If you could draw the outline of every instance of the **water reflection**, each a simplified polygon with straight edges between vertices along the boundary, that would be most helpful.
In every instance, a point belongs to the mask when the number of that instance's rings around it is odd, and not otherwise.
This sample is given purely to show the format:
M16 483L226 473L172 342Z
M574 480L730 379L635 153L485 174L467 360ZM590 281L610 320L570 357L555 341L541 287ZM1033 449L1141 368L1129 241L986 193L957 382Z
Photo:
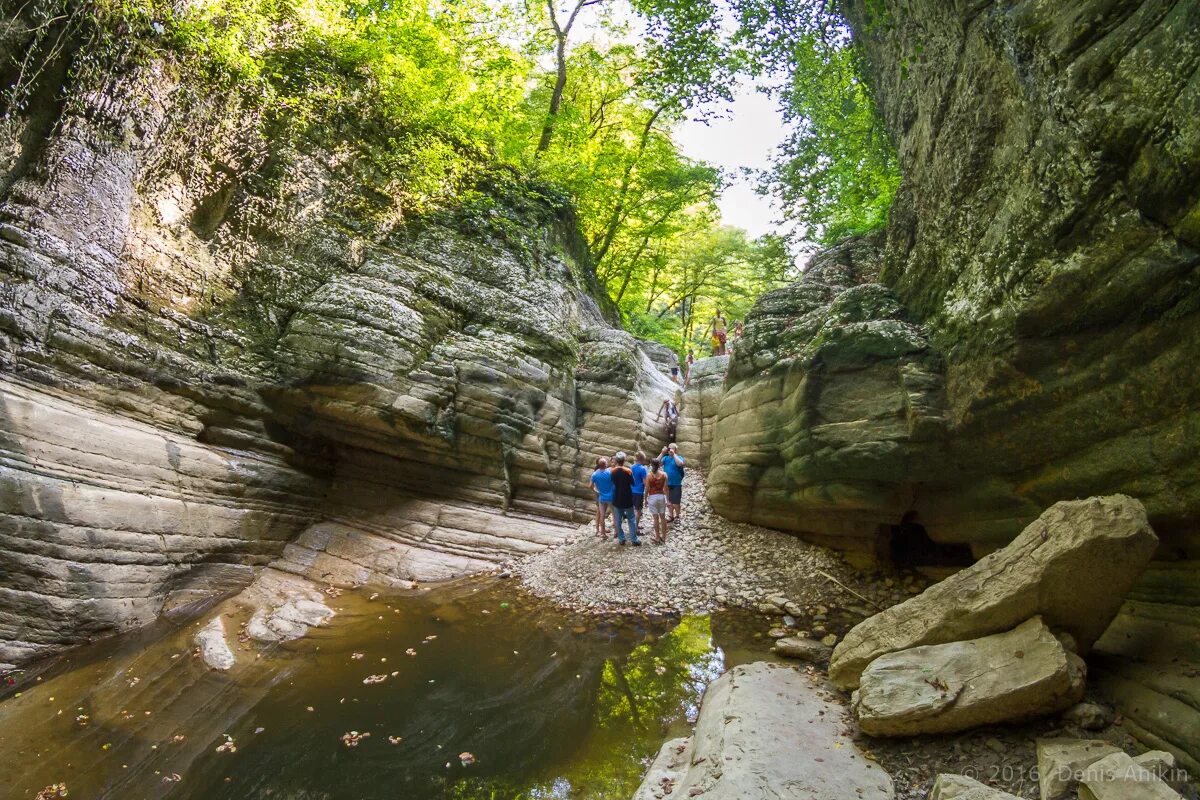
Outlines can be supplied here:
M302 800L397 798L628 798L663 738L684 731L706 684L723 669L724 652L714 645L709 617L688 617L674 625L629 621L598 623L568 616L502 582L477 582L375 601L347 594L333 623L307 639L261 655L249 644L238 652L242 663L231 675L211 674L193 658L189 642L194 626L107 643L86 652L87 663L64 664L18 696L0 702L0 797L31 797L50 783L67 782L72 797L291 798ZM339 739L349 731L371 734L351 749ZM229 736L237 752L216 752ZM387 676L380 684L363 684L372 675Z

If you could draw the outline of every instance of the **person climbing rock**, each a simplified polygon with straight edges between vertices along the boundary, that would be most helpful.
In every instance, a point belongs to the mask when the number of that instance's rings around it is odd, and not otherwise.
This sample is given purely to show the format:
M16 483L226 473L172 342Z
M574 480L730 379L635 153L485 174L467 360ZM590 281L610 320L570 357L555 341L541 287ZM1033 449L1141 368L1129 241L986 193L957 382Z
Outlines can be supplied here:
M686 366L684 372L684 384L685 388L690 380L692 368L696 360L694 348L689 347L686 358Z
M664 400L656 416L655 421L664 420L665 424L665 435L668 442L674 442L676 438L678 419L678 409L674 402L669 398Z
M667 510L667 476L662 470L662 461L656 458L650 461L650 468L645 480L645 485L647 512L651 515L653 527L653 536L652 541L658 544L665 544L667 540L668 527L666 518Z
M609 508L612 502L614 486L607 459L602 457L597 459L595 471L591 475L590 484L596 496L596 513L595 520L597 537L602 540L606 538L607 534L605 521L607 517Z
M673 442L664 448L660 456L663 468L667 478L667 495L668 511L667 522L674 522L681 514L682 490L685 468L685 461L677 452L677 445Z
M614 458L615 464L610 470L613 487L612 503L617 539L620 545L626 544L623 523L628 523L630 544L639 547L641 543L638 537L638 525L634 507L633 487L634 481L632 470L624 465L628 456L623 452L618 452Z
M634 460L635 462L631 468L634 480L632 489L635 513L638 525L642 526L642 517L645 504L645 480L648 473L646 454L640 450L635 453Z

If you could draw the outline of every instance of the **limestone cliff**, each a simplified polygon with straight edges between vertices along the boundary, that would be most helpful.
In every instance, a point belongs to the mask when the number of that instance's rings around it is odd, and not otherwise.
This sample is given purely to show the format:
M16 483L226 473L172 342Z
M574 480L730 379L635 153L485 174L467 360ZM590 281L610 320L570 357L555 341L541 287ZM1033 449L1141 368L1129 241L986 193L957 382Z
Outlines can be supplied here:
M898 528L918 525L936 541L968 545L978 556L1010 540L1045 507L1064 499L1122 492L1142 500L1162 541L1158 562L1139 586L1106 646L1138 659L1196 659L1200 576L1200 385L1194 375L1200 342L1200 5L1195 2L934 2L930 0L851 0L845 5L868 60L869 78L899 153L904 179L882 242L848 245L817 259L804 282L763 298L736 348L715 426L710 496L717 509L862 551L882 552ZM1156 665L1116 678L1128 718L1148 735L1196 755L1200 750L1182 734L1200 718L1194 680ZM1147 627L1170 631L1177 646L1141 647L1154 637Z
M388 166L403 155L380 120L330 120L300 128L264 118L246 98L200 92L166 56L95 73L50 67L44 82L0 127L0 577L0 662L26 659L226 594L248 583L255 568L268 563L325 582L400 582L454 577L557 541L592 507L584 476L597 453L658 444L653 399L671 392L662 354L614 327L567 206L501 169L484 168L463 180L459 199L418 214L405 205L404 174Z

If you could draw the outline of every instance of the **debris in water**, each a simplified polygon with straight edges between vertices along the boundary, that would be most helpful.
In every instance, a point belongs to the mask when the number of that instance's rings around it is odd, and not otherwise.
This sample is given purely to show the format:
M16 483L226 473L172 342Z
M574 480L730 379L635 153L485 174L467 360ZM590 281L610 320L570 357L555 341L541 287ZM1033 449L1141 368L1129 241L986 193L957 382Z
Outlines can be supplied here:
M68 796L68 789L65 783L56 783L42 789L36 796L36 800L52 800L55 798L63 798Z
M465 751L459 754L460 763L465 767L474 764L476 760L472 753Z
M344 745L351 748L356 747L364 739L370 737L370 732L364 732L360 733L356 731L351 731L342 735L340 738Z
M171 737L171 741L174 743L181 743L185 741L187 737L182 734L177 734Z
M356 652L351 653L351 659L356 660L360 660L364 658L365 654L362 652Z
M408 656L413 656L417 655L417 651L413 648L407 648L405 652Z
M399 744L403 741L403 737L395 736L388 736L388 740L390 744L395 745Z
M389 677L385 674L376 674L366 677L362 682L366 685L372 685L384 682Z
M223 734L226 740L225 742L218 746L215 750L215 752L220 753L225 752L234 753L237 751L237 747L232 736L227 734Z

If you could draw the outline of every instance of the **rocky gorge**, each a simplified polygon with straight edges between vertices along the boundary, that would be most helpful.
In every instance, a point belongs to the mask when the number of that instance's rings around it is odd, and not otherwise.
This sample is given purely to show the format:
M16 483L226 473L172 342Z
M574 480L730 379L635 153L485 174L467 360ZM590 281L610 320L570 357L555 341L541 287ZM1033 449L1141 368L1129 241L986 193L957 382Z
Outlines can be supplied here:
M287 642L327 622L342 591L397 591L503 569L545 599L592 616L644 613L660 619L736 606L759 617L775 653L712 682L693 732L665 744L636 797L846 797L918 796L889 777L903 761L882 741L984 729L1042 764L1041 797L1179 797L1164 776L1179 766L1200 774L1200 387L1192 376L1200 328L1200 3L1087 1L1073 4L851 0L846 6L905 176L887 227L817 253L799 282L761 296L730 356L699 360L682 388L669 377L676 355L627 332L593 268L569 202L499 166L464 179L459 196L439 209L409 209L403 180L377 167L392 142L373 123L325 124L268 140L245 98L198 96L169 56L99 75L53 67L0 131L0 673L160 620L205 617L193 641L202 661L218 673L246 670L244 650ZM696 474L671 543L631 555L588 539L593 500L586 481L596 457L635 446L656 453L666 434L653 415L664 397L680 397L679 443ZM1014 797L949 772L935 778L928 797ZM1063 729L997 728L1033 718ZM929 762L948 760L945 739L931 745Z

